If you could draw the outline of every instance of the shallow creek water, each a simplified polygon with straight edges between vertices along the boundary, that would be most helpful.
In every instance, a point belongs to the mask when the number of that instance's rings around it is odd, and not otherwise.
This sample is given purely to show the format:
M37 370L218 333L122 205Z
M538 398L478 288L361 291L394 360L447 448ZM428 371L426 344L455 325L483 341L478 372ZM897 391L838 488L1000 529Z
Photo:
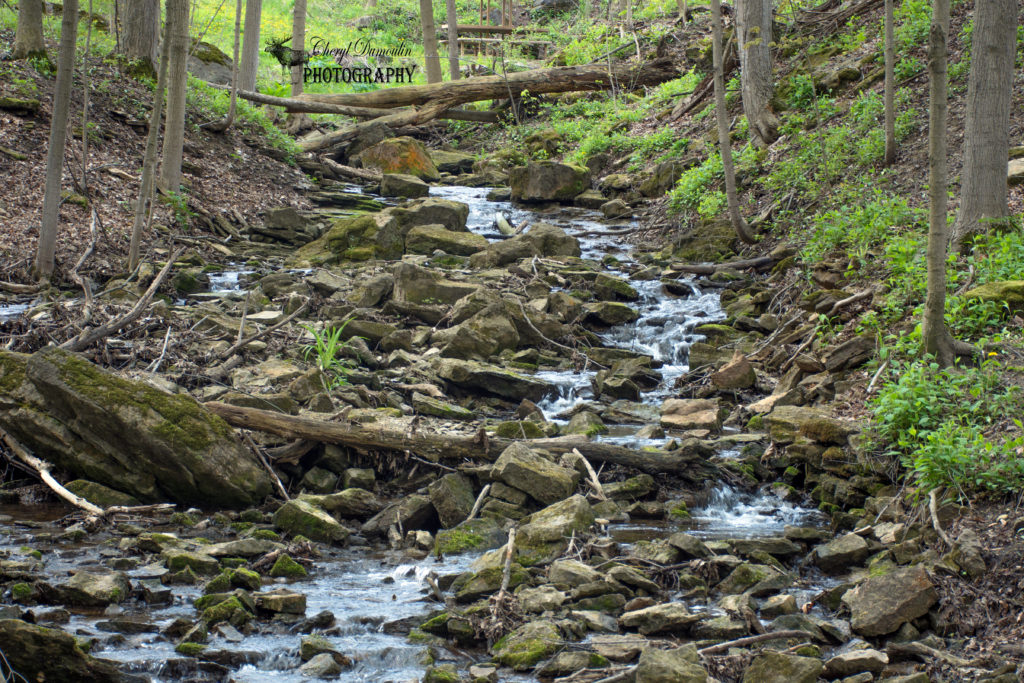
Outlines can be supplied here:
M463 572L477 555L411 561L404 554L354 546L317 561L312 578L290 585L307 596L307 618L328 609L338 620L328 639L356 662L339 680L406 683L420 678L423 648L384 631L384 623L429 613L437 604L425 601L425 576L432 571L440 575ZM656 423L661 402L672 393L673 382L687 371L688 346L702 338L692 332L699 324L724 319L716 291L702 292L693 284L690 296L673 296L656 280L630 281L642 298L632 304L640 313L639 321L604 332L605 343L650 355L661 365L662 385L643 395L641 409ZM805 525L818 523L815 512L782 500L768 493L743 493L722 484L710 492L705 506L693 509L691 518L682 522L629 522L612 524L608 530L613 539L624 546L683 530L710 539L780 535L785 524ZM628 221L607 222L594 212L571 208L541 213L486 199L488 188L431 187L431 196L465 202L470 208L468 227L492 240L504 239L492 226L495 212L505 212L514 223L547 221L580 238L584 258L600 261L609 254L617 259L607 272L624 278L633 269L624 235L636 226ZM126 663L131 670L148 674L156 681L178 681L189 676L168 662L178 659L171 644L156 633L116 636L98 629L96 624L111 617L99 614L75 613L65 630L98 639L97 655ZM288 682L305 680L297 671L300 634L278 633L246 637L236 644L212 633L210 648L244 652L247 663L232 672L232 680ZM38 546L39 533L61 533L51 523L56 515L50 507L35 513L21 506L0 507L0 549L16 554L22 545ZM550 420L593 398L590 384L595 371L539 371L536 376L556 386L557 394L540 406ZM59 546L45 556L47 577L61 581L71 569L100 566L121 553L94 540L80 547ZM175 603L161 607L125 607L125 613L162 628L178 617L195 618L191 603L201 589L174 587ZM211 276L211 294L226 295L240 291L254 271L238 266ZM615 425L602 439L636 448L662 445L666 439L637 439L637 426ZM0 305L0 318L21 315L25 308ZM144 579L145 570L133 570L128 575Z

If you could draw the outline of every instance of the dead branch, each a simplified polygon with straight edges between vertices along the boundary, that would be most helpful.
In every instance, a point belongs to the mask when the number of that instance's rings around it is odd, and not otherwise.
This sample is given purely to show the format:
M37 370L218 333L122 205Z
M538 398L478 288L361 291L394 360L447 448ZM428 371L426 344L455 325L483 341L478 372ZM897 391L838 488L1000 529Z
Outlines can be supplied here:
M15 455L33 469L44 483L60 497L72 505L95 515L104 516L104 510L68 490L57 481L50 473L50 464L32 455L6 431L0 428L0 436Z
M383 174L379 172L368 169L361 169L341 164L325 156L321 156L317 159L324 167L332 172L337 176L344 177L350 177L375 182L381 182Z
M491 485L487 484L483 488L477 498L466 520L467 521L474 519L482 506L485 499L490 491Z
M681 273L694 274L708 276L727 269L740 270L750 269L759 270L765 270L776 262L770 257L757 257L759 258L749 259L717 264L672 264L669 269Z
M308 298L301 306L288 316L277 323L244 339L240 340L216 357L220 360L225 360L229 358L233 355L240 349L253 342L279 329L290 322L299 315L306 310L310 302Z
M807 638L807 631L791 630L781 630L779 631L769 632L745 637L699 649L698 654L703 656L727 652L730 648L737 647L744 647L761 642L780 639L797 638Z

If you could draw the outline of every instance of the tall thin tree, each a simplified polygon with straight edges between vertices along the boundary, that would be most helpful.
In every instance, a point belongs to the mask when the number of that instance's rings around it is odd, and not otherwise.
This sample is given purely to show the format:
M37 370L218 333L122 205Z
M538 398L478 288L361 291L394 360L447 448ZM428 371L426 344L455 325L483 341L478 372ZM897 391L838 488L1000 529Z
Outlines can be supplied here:
M442 82L442 74L438 49L438 43L431 0L419 0L421 27L422 28L426 73L428 83Z
M895 162L896 152L895 119L895 77L894 73L895 63L894 12L893 4L895 0L885 0L884 5L884 108L885 150L884 163L887 167Z
M294 55L301 55L305 49L307 6L307 0L294 0L292 31L290 45ZM303 92L303 71L304 65L300 63L291 67L291 96L296 97Z
M957 249L969 247L970 238L985 233L991 221L1009 217L1007 177L1009 148L1011 101L1015 72L1014 67L1018 4L1017 0L976 0L966 110L964 163L960 191L960 206L952 232L953 247Z
M947 208L947 113L948 38L950 14L950 0L934 0L928 47L929 97L929 227L926 257L927 275L927 288L922 331L923 351L934 356L941 367L952 365L955 356L953 340L944 319L946 295L946 264L948 231Z
M209 123L206 127L215 132L224 132L232 126L237 112L237 98L239 75L239 46L240 40L242 8L243 0L236 0L235 24L233 49L232 82L228 112L222 120Z
M124 36L123 49L126 56L134 60L143 60L155 72L157 64L159 40L160 6L159 0L128 0L124 3L125 7Z
M150 115L138 200L136 204L129 249L128 268L129 272L134 271L138 264L142 233L153 199L157 160L157 146L163 110L169 59L169 51L166 47L168 38L165 32L164 43L165 47L162 51L159 63L157 83Z
M720 0L711 0L713 61L713 82L719 143L725 179L726 191L730 220L740 240L746 243L751 243L755 241L746 222L740 212L732 155L728 116L726 108L724 79L723 34Z
M246 5L244 31L244 36L242 44L242 55L239 70L239 90L254 91L256 82L259 60L260 34L260 26L262 10L262 0L246 0Z
M450 76L450 80L457 80L461 77L460 68L460 46L458 36L458 21L455 0L446 0L446 14L448 38L448 53Z
M188 14L189 0L166 0L167 18L167 50L169 54L167 110L162 152L162 160L160 180L161 185L166 191L176 192L180 189L184 133L187 80L188 33L189 19Z
M63 10L62 27L48 149L42 217L35 264L35 274L42 280L49 280L52 276L55 265L56 240L58 227L65 143L70 104L70 93L72 82L79 15L78 0L66 0Z
M47 59L43 34L43 0L18 0L18 16L12 55L13 59L25 59L34 57Z
M736 10L736 28L738 36L738 48L741 66L740 77L743 107L754 142L762 147L775 141L778 136L777 130L779 123L771 108L771 101L774 91L771 50L773 13L771 0L738 0Z

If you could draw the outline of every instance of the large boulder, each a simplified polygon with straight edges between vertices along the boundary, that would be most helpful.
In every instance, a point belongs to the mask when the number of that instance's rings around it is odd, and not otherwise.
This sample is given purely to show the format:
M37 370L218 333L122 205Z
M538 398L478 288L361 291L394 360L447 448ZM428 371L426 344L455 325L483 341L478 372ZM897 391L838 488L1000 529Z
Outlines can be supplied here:
M822 569L828 572L840 572L847 571L860 564L869 556L869 545L865 539L854 533L848 533L816 548L813 554L814 563Z
M569 539L588 530L595 521L595 515L590 505L582 495L576 494L532 514L522 521L516 540L516 547L519 561L525 565L539 564L549 562L560 556L568 546Z
M692 625L700 621L704 617L697 613L690 612L684 603L671 602L651 606L624 613L619 619L619 624L624 628L637 630L644 635L661 633L682 634L686 633Z
M66 582L60 589L61 599L68 604L76 606L89 607L104 607L124 601L130 592L130 584L126 574L119 572L93 572L79 571Z
M540 503L548 505L566 499L574 493L579 479L579 473L572 469L562 467L541 456L522 443L512 443L499 457L494 463L491 473L492 478L527 493Z
M356 157L363 167L378 170L383 173L395 173L412 175L427 181L435 181L440 179L440 175L425 147L418 141L409 137L398 137L384 140L361 151Z
M454 255L468 256L488 248L488 240L481 235L465 231L452 231L439 224L413 227L406 235L405 245L407 253L431 255L436 249Z
M124 379L101 369L76 354L48 346L31 355L0 351L0 426L34 453L68 473L128 493L143 502L173 501L187 505L241 507L257 504L271 492L270 478L234 436L230 426L187 395L167 393L143 382Z
M848 606L851 612L851 628L862 636L881 636L896 632L903 624L922 616L937 602L937 592L923 566L916 565L894 570L887 574L870 578L843 595L842 602Z
M436 150L430 149L429 153L432 160L438 170L443 173L450 173L454 174L471 172L476 158L471 154L455 151Z
M380 186L380 194L385 197L402 197L417 198L427 196L429 192L429 185L415 176L401 173L385 173L382 178Z
M815 683L825 667L820 659L770 652L765 652L754 658L743 677L743 683Z
M717 431L721 426L719 403L717 399L673 399L665 400L662 406L662 413L660 421L661 426L668 429L680 429L684 430L697 429L703 429Z
M280 507L274 514L274 525L296 537L300 535L315 541L345 545L351 532L325 511L307 500L293 499Z
M473 491L472 484L464 475L457 473L450 473L430 484L428 490L430 500L437 512L442 528L451 528L459 524L467 518L473 507L476 498Z
M438 527L437 513L428 497L420 495L410 495L386 507L379 513L363 524L361 528L362 533L371 536L384 536L392 525L396 525L405 531L418 530L435 531Z
M483 392L504 398L514 400L528 399L537 403L554 391L552 386L544 382L487 364L450 358L440 358L435 365L435 371L438 377L460 388Z
M17 619L2 619L0 623L0 652L4 653L8 667L30 681L89 681L95 683L111 683L129 680L131 677L124 675L110 662L93 658L82 651L74 637L59 630L45 628Z
M584 167L550 161L529 162L526 166L512 168L509 172L509 182L513 199L525 202L561 201L568 202L589 188L591 183L590 172Z
M478 290L480 285L458 282L443 278L440 274L425 268L402 262L397 264L393 270L394 280L393 298L397 301L416 304L429 303L451 305L460 299Z
M578 239L568 234L560 228L546 223L536 223L526 232L509 239L489 244L486 250L472 256L469 264L475 268L488 268L504 266L524 258L537 256L550 258L555 257L578 257L582 253Z
M1001 305L1004 304L1012 311L1024 310L1024 280L1005 281L991 282L974 288L966 292L964 296L968 299L976 299L987 302L993 302Z

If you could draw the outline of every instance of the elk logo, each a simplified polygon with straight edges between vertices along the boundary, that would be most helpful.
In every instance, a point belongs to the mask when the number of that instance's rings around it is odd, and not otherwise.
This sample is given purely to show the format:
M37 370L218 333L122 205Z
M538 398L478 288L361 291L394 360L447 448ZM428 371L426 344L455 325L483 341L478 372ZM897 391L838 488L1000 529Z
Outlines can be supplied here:
M282 40L278 40L271 38L266 41L266 47L264 51L272 55L282 67L283 70L296 66L308 63L309 59L308 55L302 50L291 49L285 45L291 40L291 36Z

